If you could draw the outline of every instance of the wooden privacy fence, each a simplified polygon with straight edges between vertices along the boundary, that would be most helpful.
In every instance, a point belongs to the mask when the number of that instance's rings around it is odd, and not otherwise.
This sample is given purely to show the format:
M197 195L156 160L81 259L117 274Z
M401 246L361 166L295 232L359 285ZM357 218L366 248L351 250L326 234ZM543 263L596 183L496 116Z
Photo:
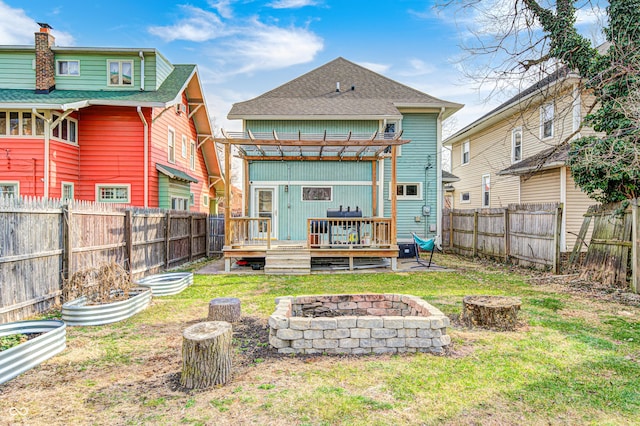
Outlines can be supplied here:
M62 280L78 271L105 263L115 262L125 267L134 279L207 256L209 229L208 215L203 213L152 210L83 202L75 202L64 205L58 200L0 198L0 322L14 321L45 310L60 299Z
M550 203L548 204L512 204L505 208L481 209L445 209L443 213L443 246L446 250L465 256L484 256L501 259L505 262L515 261L521 265L548 268L557 273L560 266L560 237L562 218L562 203Z

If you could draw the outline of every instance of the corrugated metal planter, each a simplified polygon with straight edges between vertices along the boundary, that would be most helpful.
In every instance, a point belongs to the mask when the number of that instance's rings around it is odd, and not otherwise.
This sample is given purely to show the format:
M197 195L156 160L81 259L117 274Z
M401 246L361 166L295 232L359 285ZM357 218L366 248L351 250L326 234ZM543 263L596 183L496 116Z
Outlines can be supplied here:
M66 323L56 320L32 320L0 324L0 337L18 334L24 334L43 333L43 334L4 351L0 352L0 384L4 383L24 372L36 366L64 350L66 346Z
M164 274L158 274L149 276L141 279L136 282L138 285L151 288L153 296L165 296L177 294L181 292L193 283L193 273L166 273Z
M145 309L150 303L152 294L151 289L135 289L130 292L130 299L105 304L93 305L87 305L87 299L85 296L63 304L62 309L62 319L70 326L84 326L101 325L121 321L128 318Z

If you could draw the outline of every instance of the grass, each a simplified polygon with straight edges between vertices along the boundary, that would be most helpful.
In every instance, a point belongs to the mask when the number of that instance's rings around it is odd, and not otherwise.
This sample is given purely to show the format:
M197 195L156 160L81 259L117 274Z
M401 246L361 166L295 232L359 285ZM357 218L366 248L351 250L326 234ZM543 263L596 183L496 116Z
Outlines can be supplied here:
M0 387L0 411L27 408L28 416L17 420L32 424L96 423L153 424L295 424L299 425L526 424L637 424L640 404L640 308L555 291L551 286L529 284L527 274L440 257L438 262L457 266L455 272L323 275L297 277L239 276L196 276L194 285L179 295L154 299L153 306L127 321L106 326L69 328L68 350L46 364ZM414 294L425 299L453 318L460 313L462 296L478 294L519 296L522 300L521 325L516 332L495 332L451 326L452 354L446 357L423 354L352 357L260 357L236 366L233 381L225 386L189 392L175 387L180 369L181 330L206 317L208 301L216 297L240 297L243 314L265 320L274 308L275 296L361 292ZM234 356L243 357L243 351L236 350ZM55 410L56 419L47 415Z

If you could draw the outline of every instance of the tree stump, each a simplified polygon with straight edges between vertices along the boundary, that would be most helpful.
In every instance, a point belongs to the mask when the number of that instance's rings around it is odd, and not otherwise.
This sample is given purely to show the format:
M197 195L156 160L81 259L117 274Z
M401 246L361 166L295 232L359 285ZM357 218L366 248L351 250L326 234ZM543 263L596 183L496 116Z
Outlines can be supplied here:
M232 326L227 322L217 321L215 322L202 322L189 327L183 331L182 361L182 371L180 382L183 387L191 389L198 388L205 388L215 385L227 383L231 379L232 358L231 354L232 338Z
M463 309L461 317L461 321L468 326L477 326L501 330L511 330L515 329L517 318L517 314L521 305L521 300L515 297L495 296L467 296L463 298Z
M241 315L241 304L239 298L217 298L210 301L209 306L208 321L220 321L235 322L239 320Z

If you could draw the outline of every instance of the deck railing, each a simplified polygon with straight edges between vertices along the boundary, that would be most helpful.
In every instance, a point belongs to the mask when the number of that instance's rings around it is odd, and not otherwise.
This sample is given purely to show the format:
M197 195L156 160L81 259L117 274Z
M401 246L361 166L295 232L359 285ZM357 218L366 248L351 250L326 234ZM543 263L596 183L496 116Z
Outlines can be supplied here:
M308 218L307 225L308 244L311 249L326 248L387 248L392 244L391 231L392 220L389 218Z
M271 246L271 218L252 218L244 217L242 218L230 218L230 240L231 246L264 246L269 249Z

